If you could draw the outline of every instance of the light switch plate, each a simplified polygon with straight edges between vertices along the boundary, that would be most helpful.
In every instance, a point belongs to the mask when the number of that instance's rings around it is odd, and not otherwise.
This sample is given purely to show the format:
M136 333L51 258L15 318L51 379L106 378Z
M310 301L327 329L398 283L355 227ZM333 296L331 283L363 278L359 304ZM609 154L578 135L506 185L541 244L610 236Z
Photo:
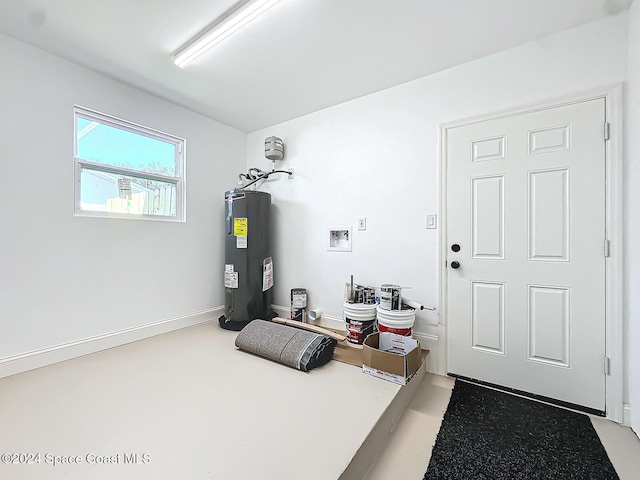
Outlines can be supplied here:
M437 227L437 214L427 214L426 217L426 223L425 228L428 229L436 229Z

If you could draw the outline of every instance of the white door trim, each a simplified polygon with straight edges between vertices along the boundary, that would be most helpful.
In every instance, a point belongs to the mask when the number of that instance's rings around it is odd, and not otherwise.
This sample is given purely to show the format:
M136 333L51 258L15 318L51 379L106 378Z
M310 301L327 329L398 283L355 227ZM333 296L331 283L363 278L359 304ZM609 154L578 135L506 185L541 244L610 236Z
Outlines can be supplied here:
M610 138L605 147L606 163L606 224L607 236L610 243L610 254L606 261L606 354L609 359L610 374L605 377L606 385L606 418L619 423L623 422L623 371L624 367L623 340L623 162L623 137L622 84L616 84L569 96L447 123L440 125L440 232L438 249L439 253L439 297L441 321L439 328L438 374L444 375L447 371L447 299L448 289L445 263L447 259L447 213L446 209L447 189L447 140L448 130L456 127L512 115L532 112L604 97L606 106L605 116L610 125Z

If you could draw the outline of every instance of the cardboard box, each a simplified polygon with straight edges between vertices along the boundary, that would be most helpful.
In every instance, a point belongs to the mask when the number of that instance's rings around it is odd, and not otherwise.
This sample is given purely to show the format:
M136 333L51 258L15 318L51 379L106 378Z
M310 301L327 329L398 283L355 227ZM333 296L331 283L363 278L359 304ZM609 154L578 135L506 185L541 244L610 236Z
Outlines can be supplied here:
M363 350L363 372L370 375L402 385L406 385L422 365L423 357L419 343L414 339L387 332L382 332L369 335L364 341Z

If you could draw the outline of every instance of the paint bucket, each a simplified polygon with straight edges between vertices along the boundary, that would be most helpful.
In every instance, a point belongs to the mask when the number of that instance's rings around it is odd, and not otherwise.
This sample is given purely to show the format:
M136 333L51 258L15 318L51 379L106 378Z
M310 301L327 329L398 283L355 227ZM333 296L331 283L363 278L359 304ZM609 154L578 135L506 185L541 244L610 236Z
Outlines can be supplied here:
M344 317L346 328L346 334L348 343L353 346L361 347L367 335L375 332L376 326L376 305L359 304L344 302Z
M412 308L400 310L386 310L378 306L377 309L377 314L378 328L380 332L389 332L404 336L412 336L412 330L415 320L415 309Z
M306 321L307 299L307 294L306 289L302 288L293 288L290 293L291 303L291 312L290 317L292 320L296 320L300 321L304 323Z
M380 307L384 310L401 310L401 287L397 285L383 284L380 288Z

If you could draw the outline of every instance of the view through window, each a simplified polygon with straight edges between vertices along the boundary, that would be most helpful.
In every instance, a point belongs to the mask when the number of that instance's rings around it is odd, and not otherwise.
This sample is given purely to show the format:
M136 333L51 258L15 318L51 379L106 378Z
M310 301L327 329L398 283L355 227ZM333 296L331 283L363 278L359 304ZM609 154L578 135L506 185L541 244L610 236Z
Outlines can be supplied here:
M184 140L174 136L80 107L75 107L75 120L76 213L84 215L184 220Z

